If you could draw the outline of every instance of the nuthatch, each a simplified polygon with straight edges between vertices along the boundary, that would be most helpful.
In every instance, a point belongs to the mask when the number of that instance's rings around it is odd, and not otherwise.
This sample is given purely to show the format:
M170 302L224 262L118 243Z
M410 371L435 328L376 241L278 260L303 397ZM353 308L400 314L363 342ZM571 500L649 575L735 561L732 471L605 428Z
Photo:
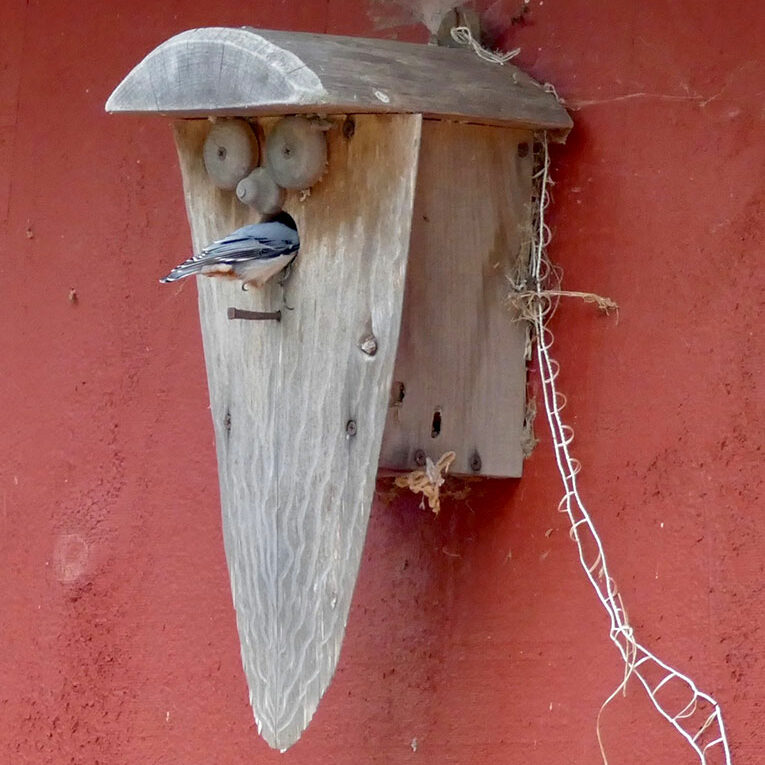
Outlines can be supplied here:
M288 213L281 211L260 223L247 225L205 247L201 252L177 266L159 282L168 283L192 275L220 276L240 279L245 289L249 283L260 287L273 276L290 264L297 254L299 247L299 238L295 221Z

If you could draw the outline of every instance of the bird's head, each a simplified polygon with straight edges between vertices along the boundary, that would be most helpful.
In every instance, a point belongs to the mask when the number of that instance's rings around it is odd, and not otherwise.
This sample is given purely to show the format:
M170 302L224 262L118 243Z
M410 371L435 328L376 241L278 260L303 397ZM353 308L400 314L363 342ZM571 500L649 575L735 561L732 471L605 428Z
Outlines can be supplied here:
M261 221L262 223L271 222L275 222L280 223L296 231L297 231L297 226L292 216L283 210L278 211L278 212L264 216Z

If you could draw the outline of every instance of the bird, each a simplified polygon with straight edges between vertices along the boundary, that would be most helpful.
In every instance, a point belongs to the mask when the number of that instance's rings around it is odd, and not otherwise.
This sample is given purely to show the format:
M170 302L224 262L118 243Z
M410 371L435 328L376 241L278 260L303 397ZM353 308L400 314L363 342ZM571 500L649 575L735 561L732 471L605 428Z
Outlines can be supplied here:
M260 287L290 264L297 255L300 244L296 223L292 217L283 210L257 223L246 225L213 242L194 255L171 270L160 282L169 283L193 275L217 276L241 279L243 290L250 284Z

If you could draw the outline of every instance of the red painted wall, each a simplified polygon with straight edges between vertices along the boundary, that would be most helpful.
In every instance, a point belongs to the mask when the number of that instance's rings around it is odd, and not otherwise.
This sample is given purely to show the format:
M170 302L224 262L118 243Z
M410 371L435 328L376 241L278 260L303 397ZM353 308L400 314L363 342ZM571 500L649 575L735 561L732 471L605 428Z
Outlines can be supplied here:
M382 6L338 0L237 2L4 0L0 13L0 379L0 763L239 765L243 763L586 764L599 761L594 722L600 705L621 679L622 667L607 637L608 623L580 569L557 503L561 491L541 417L540 442L522 480L471 483L464 498L448 498L438 519L381 481L338 674L302 741L281 758L256 736L247 698L222 546L215 459L193 283L170 291L155 280L188 252L189 236L169 125L163 119L107 117L102 108L112 88L142 56L173 33L196 25L249 25L423 40L421 30L375 28ZM559 88L577 123L567 145L554 152L553 257L566 269L566 287L609 295L620 303L618 322L576 302L564 303L553 323L576 454L585 465L581 481L639 638L721 701L737 765L763 761L765 704L762 477L761 305L763 74L757 60L765 30L761 2L532 0L524 24L515 24L500 42L523 47L519 65ZM698 761L632 686L601 717L611 763L689 764ZM491 23L507 27L516 2L485 3Z

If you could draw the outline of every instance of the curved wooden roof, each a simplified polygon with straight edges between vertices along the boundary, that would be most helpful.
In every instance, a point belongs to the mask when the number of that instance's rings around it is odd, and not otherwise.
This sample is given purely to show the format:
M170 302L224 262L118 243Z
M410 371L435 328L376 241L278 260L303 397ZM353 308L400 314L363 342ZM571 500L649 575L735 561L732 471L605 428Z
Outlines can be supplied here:
M183 32L162 43L134 68L109 97L105 110L117 113L157 113L187 118L216 115L259 115L293 113L421 113L426 116L533 129L547 129L564 134L573 126L569 116L553 95L516 67L485 62L469 50L380 40L243 28L202 28Z

